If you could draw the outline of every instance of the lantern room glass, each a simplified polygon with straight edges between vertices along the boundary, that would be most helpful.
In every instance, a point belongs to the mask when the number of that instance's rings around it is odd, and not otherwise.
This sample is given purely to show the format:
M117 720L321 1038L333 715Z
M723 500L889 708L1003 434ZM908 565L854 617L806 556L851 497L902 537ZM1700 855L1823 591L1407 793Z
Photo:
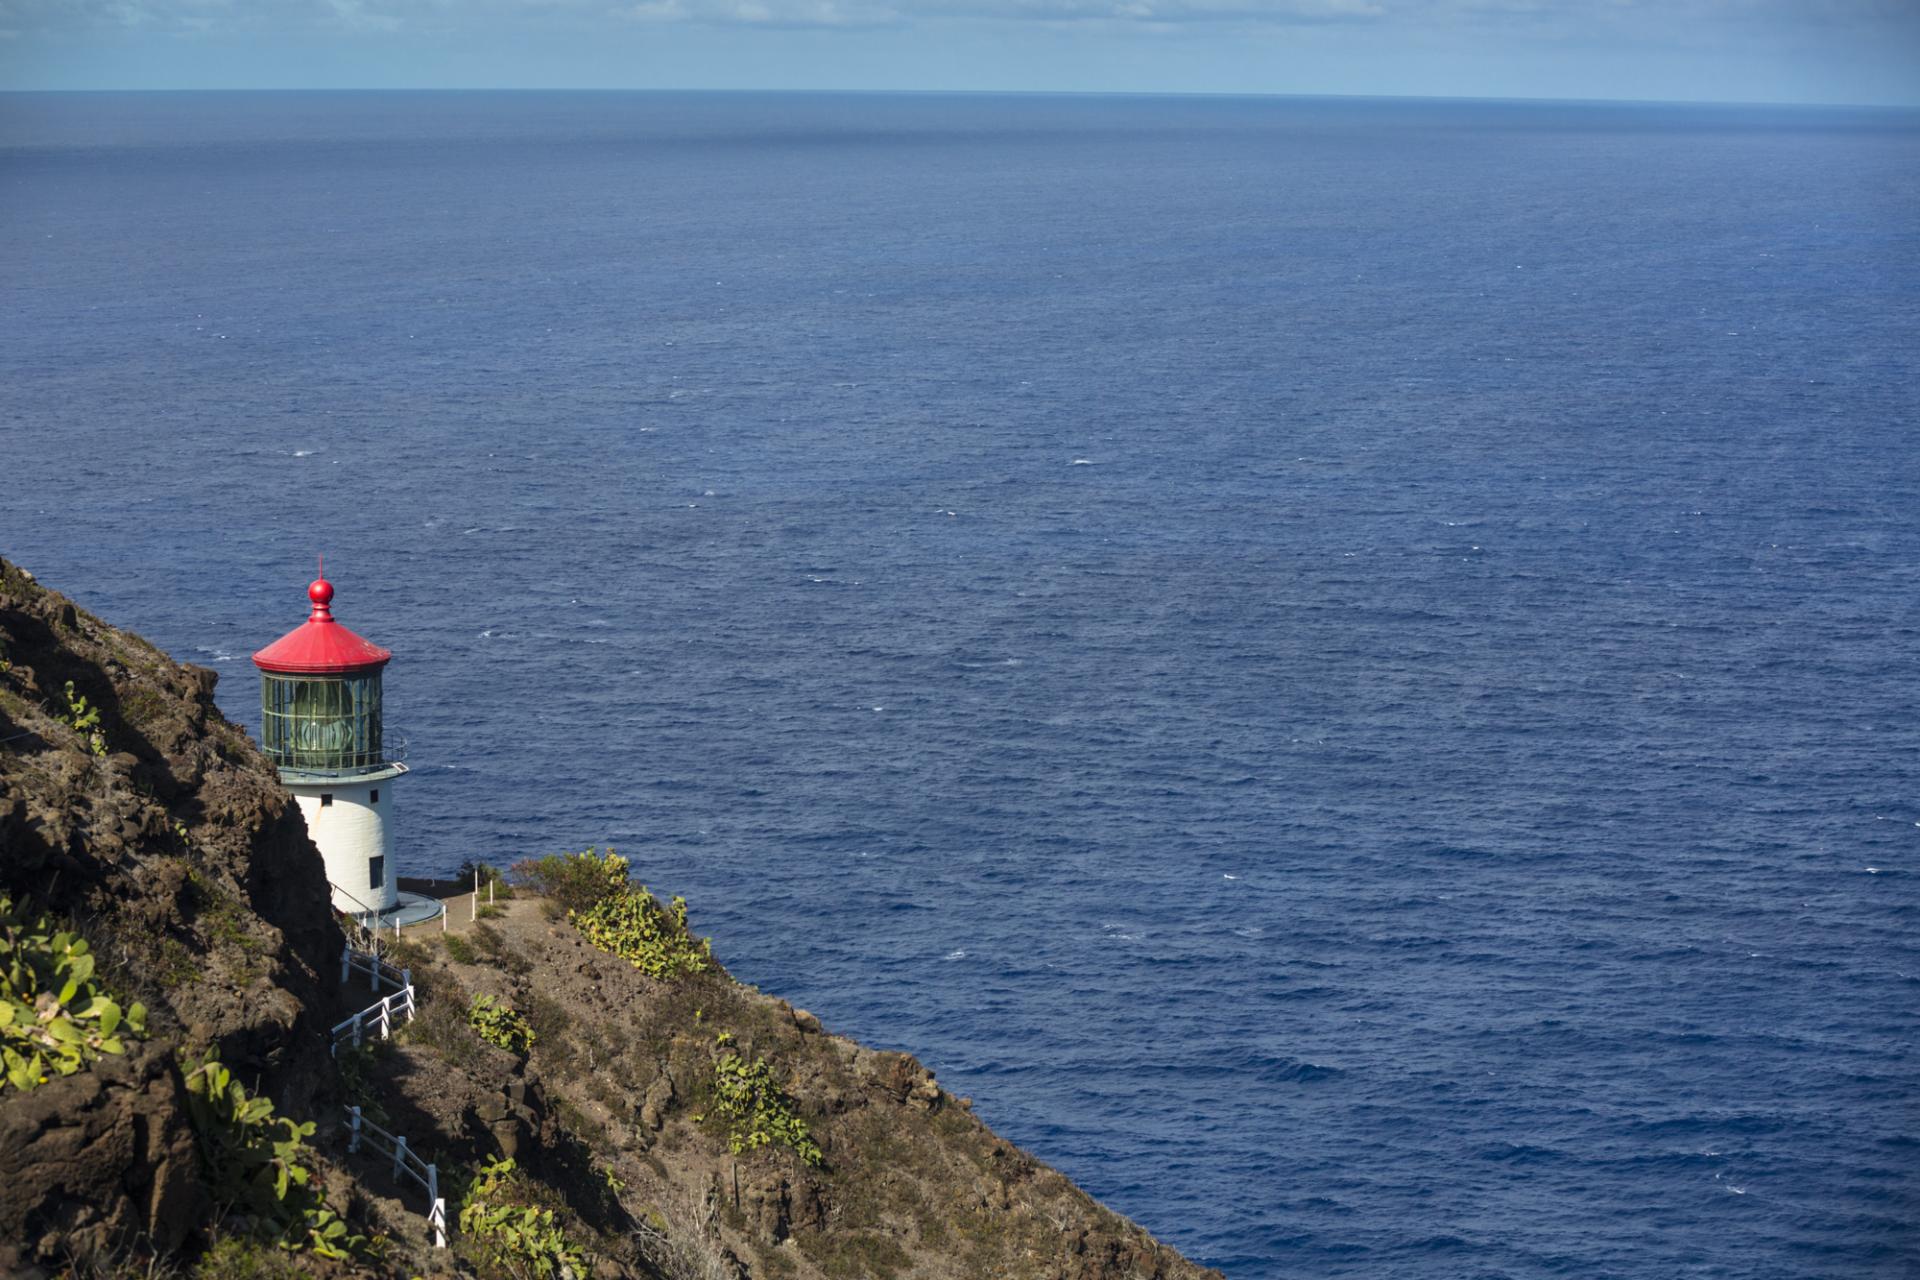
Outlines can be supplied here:
M281 768L315 772L335 772L377 768L385 763L382 757L382 676L377 672L347 677L298 676L264 673L262 683L262 736L265 753Z

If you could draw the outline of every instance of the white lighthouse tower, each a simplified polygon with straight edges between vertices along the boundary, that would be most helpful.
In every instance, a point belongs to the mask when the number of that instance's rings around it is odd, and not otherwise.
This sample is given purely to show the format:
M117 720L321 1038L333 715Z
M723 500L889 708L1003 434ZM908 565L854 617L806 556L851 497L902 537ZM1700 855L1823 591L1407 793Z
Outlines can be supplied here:
M301 809L311 838L323 857L335 907L370 924L392 923L392 914L403 910L392 856L394 784L408 767L388 755L383 742L382 673L392 654L336 622L330 608L335 588L321 575L307 589L312 612L302 625L251 656L262 673L262 745Z

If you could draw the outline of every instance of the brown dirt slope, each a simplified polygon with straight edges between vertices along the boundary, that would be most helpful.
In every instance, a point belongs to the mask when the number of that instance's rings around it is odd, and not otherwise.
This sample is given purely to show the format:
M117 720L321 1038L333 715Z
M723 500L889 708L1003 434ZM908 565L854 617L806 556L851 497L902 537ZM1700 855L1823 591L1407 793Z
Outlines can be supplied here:
M525 1154L529 1138L558 1126L580 1143L602 1189L613 1174L617 1218L710 1265L674 1274L820 1280L862 1277L1017 1277L1035 1280L1171 1280L1212 1275L1089 1198L1062 1175L995 1135L908 1053L875 1051L824 1030L815 1016L736 982L717 965L705 973L657 979L586 943L554 903L523 893L473 925L461 900L448 939L430 931L402 948L426 994L422 1017L382 1059L379 1070L419 1119L451 1144L458 1136ZM716 1064L728 1054L749 1063L762 1058L822 1153L814 1166L780 1143L737 1154L715 1100ZM523 1013L537 1036L524 1056L475 1043L460 1014L474 995L486 995ZM498 1089L529 1087L523 1097L449 1091L450 1066L465 1066L476 1084L475 1057L491 1059ZM659 1258L660 1248L633 1247L630 1259ZM617 1242L602 1239L595 1247L618 1254Z
M90 940L111 989L150 1008L149 1036L77 1073L26 1092L0 1085L0 1274L255 1276L332 1273L506 1277L540 1272L457 1229L451 1251L427 1249L419 1193L392 1186L379 1162L344 1154L342 1109L355 1102L438 1164L456 1225L464 1189L489 1161L511 1156L517 1169L504 1200L551 1213L550 1226L578 1249L576 1274L693 1280L1016 1277L1038 1280L1175 1280L1209 1275L988 1130L909 1055L872 1051L824 1031L812 1016L735 982L720 968L659 980L590 945L551 902L522 893L490 919L415 932L393 956L414 969L421 1015L389 1042L332 1059L325 1028L373 999L364 986L337 983L342 934L328 906L320 860L270 764L212 705L213 673L171 660L0 560L0 893L72 924ZM246 1228L206 1193L206 1164L188 1113L182 1072L211 1052L289 1115L315 1120L315 1172L355 1229L385 1237L384 1254L343 1265L234 1249ZM784 1115L769 1144L739 1150L717 1091L725 1060L759 1063ZM484 1041L467 1015L473 995L489 995L526 1017L536 1039L517 1053ZM98 741L73 726L66 682L100 712ZM779 1139L804 1132L818 1159Z

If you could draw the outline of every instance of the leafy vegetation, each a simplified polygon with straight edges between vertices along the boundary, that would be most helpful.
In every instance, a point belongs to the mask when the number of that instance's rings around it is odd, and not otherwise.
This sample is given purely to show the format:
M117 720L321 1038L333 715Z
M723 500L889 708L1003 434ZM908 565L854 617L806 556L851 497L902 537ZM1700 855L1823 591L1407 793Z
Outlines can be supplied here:
M98 758L107 755L107 743L104 731L100 726L100 713L98 708L91 706L85 696L77 693L73 681L67 680L64 686L66 711L54 713L56 718L81 734L90 752Z
M629 862L610 847L604 856L598 855L594 847L580 853L560 853L521 861L512 868L514 876L568 912L585 911L602 900L625 891L629 886Z
M703 972L711 967L711 940L693 938L687 926L687 903L677 896L665 907L644 886L630 887L601 900L584 912L569 913L569 919L589 943L623 959L651 977L660 978Z
M644 885L634 886L629 877L629 861L609 848L603 856L591 847L584 852L549 855L516 863L514 874L565 910L567 918L593 946L622 958L651 977L666 978L705 971L711 967L711 940L693 938L687 927L687 904L679 896L663 906Z
M192 1280L305 1280L308 1271L295 1258L280 1250L245 1236L222 1235L201 1257L190 1273ZM132 1280L129 1275L120 1280Z
M478 1254L479 1263L514 1277L529 1277L541 1280L576 1280L588 1273L586 1252L571 1241L558 1224L552 1209L526 1203L527 1191L512 1159L498 1159L481 1166L463 1198L458 1221L467 1246Z
M54 1075L72 1075L102 1055L125 1052L124 1034L144 1036L146 1010L137 1002L124 1011L94 979L95 961L86 941L71 931L57 930L48 917L19 914L11 897L0 897L0 1061L4 1066L4 1086L26 1091L45 1083Z
M779 1143L788 1147L808 1166L822 1165L824 1156L805 1122L795 1113L792 1100L780 1087L764 1057L757 1057L750 1063L731 1050L716 1062L713 1086L714 1110L729 1121L729 1147L735 1155ZM722 1045L732 1039L723 1034Z
M315 1126L275 1115L273 1101L263 1096L251 1096L223 1065L211 1059L186 1075L189 1107L214 1199L251 1224L253 1234L289 1250L308 1250L321 1257L344 1259L369 1254L375 1248L367 1237L350 1233L346 1223L328 1206L308 1164L312 1155L305 1143Z
M467 1014L469 1024L483 1040L514 1053L526 1053L537 1038L536 1032L524 1017L510 1007L487 995L477 994L472 997Z

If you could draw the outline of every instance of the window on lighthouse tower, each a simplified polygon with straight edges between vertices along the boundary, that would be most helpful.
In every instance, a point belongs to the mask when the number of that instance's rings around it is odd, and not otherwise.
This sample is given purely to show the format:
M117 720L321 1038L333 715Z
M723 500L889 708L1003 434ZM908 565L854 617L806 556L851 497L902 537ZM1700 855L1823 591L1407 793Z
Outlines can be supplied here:
M369 858L368 882L370 888L375 889L383 888L384 882L384 855L376 855Z

